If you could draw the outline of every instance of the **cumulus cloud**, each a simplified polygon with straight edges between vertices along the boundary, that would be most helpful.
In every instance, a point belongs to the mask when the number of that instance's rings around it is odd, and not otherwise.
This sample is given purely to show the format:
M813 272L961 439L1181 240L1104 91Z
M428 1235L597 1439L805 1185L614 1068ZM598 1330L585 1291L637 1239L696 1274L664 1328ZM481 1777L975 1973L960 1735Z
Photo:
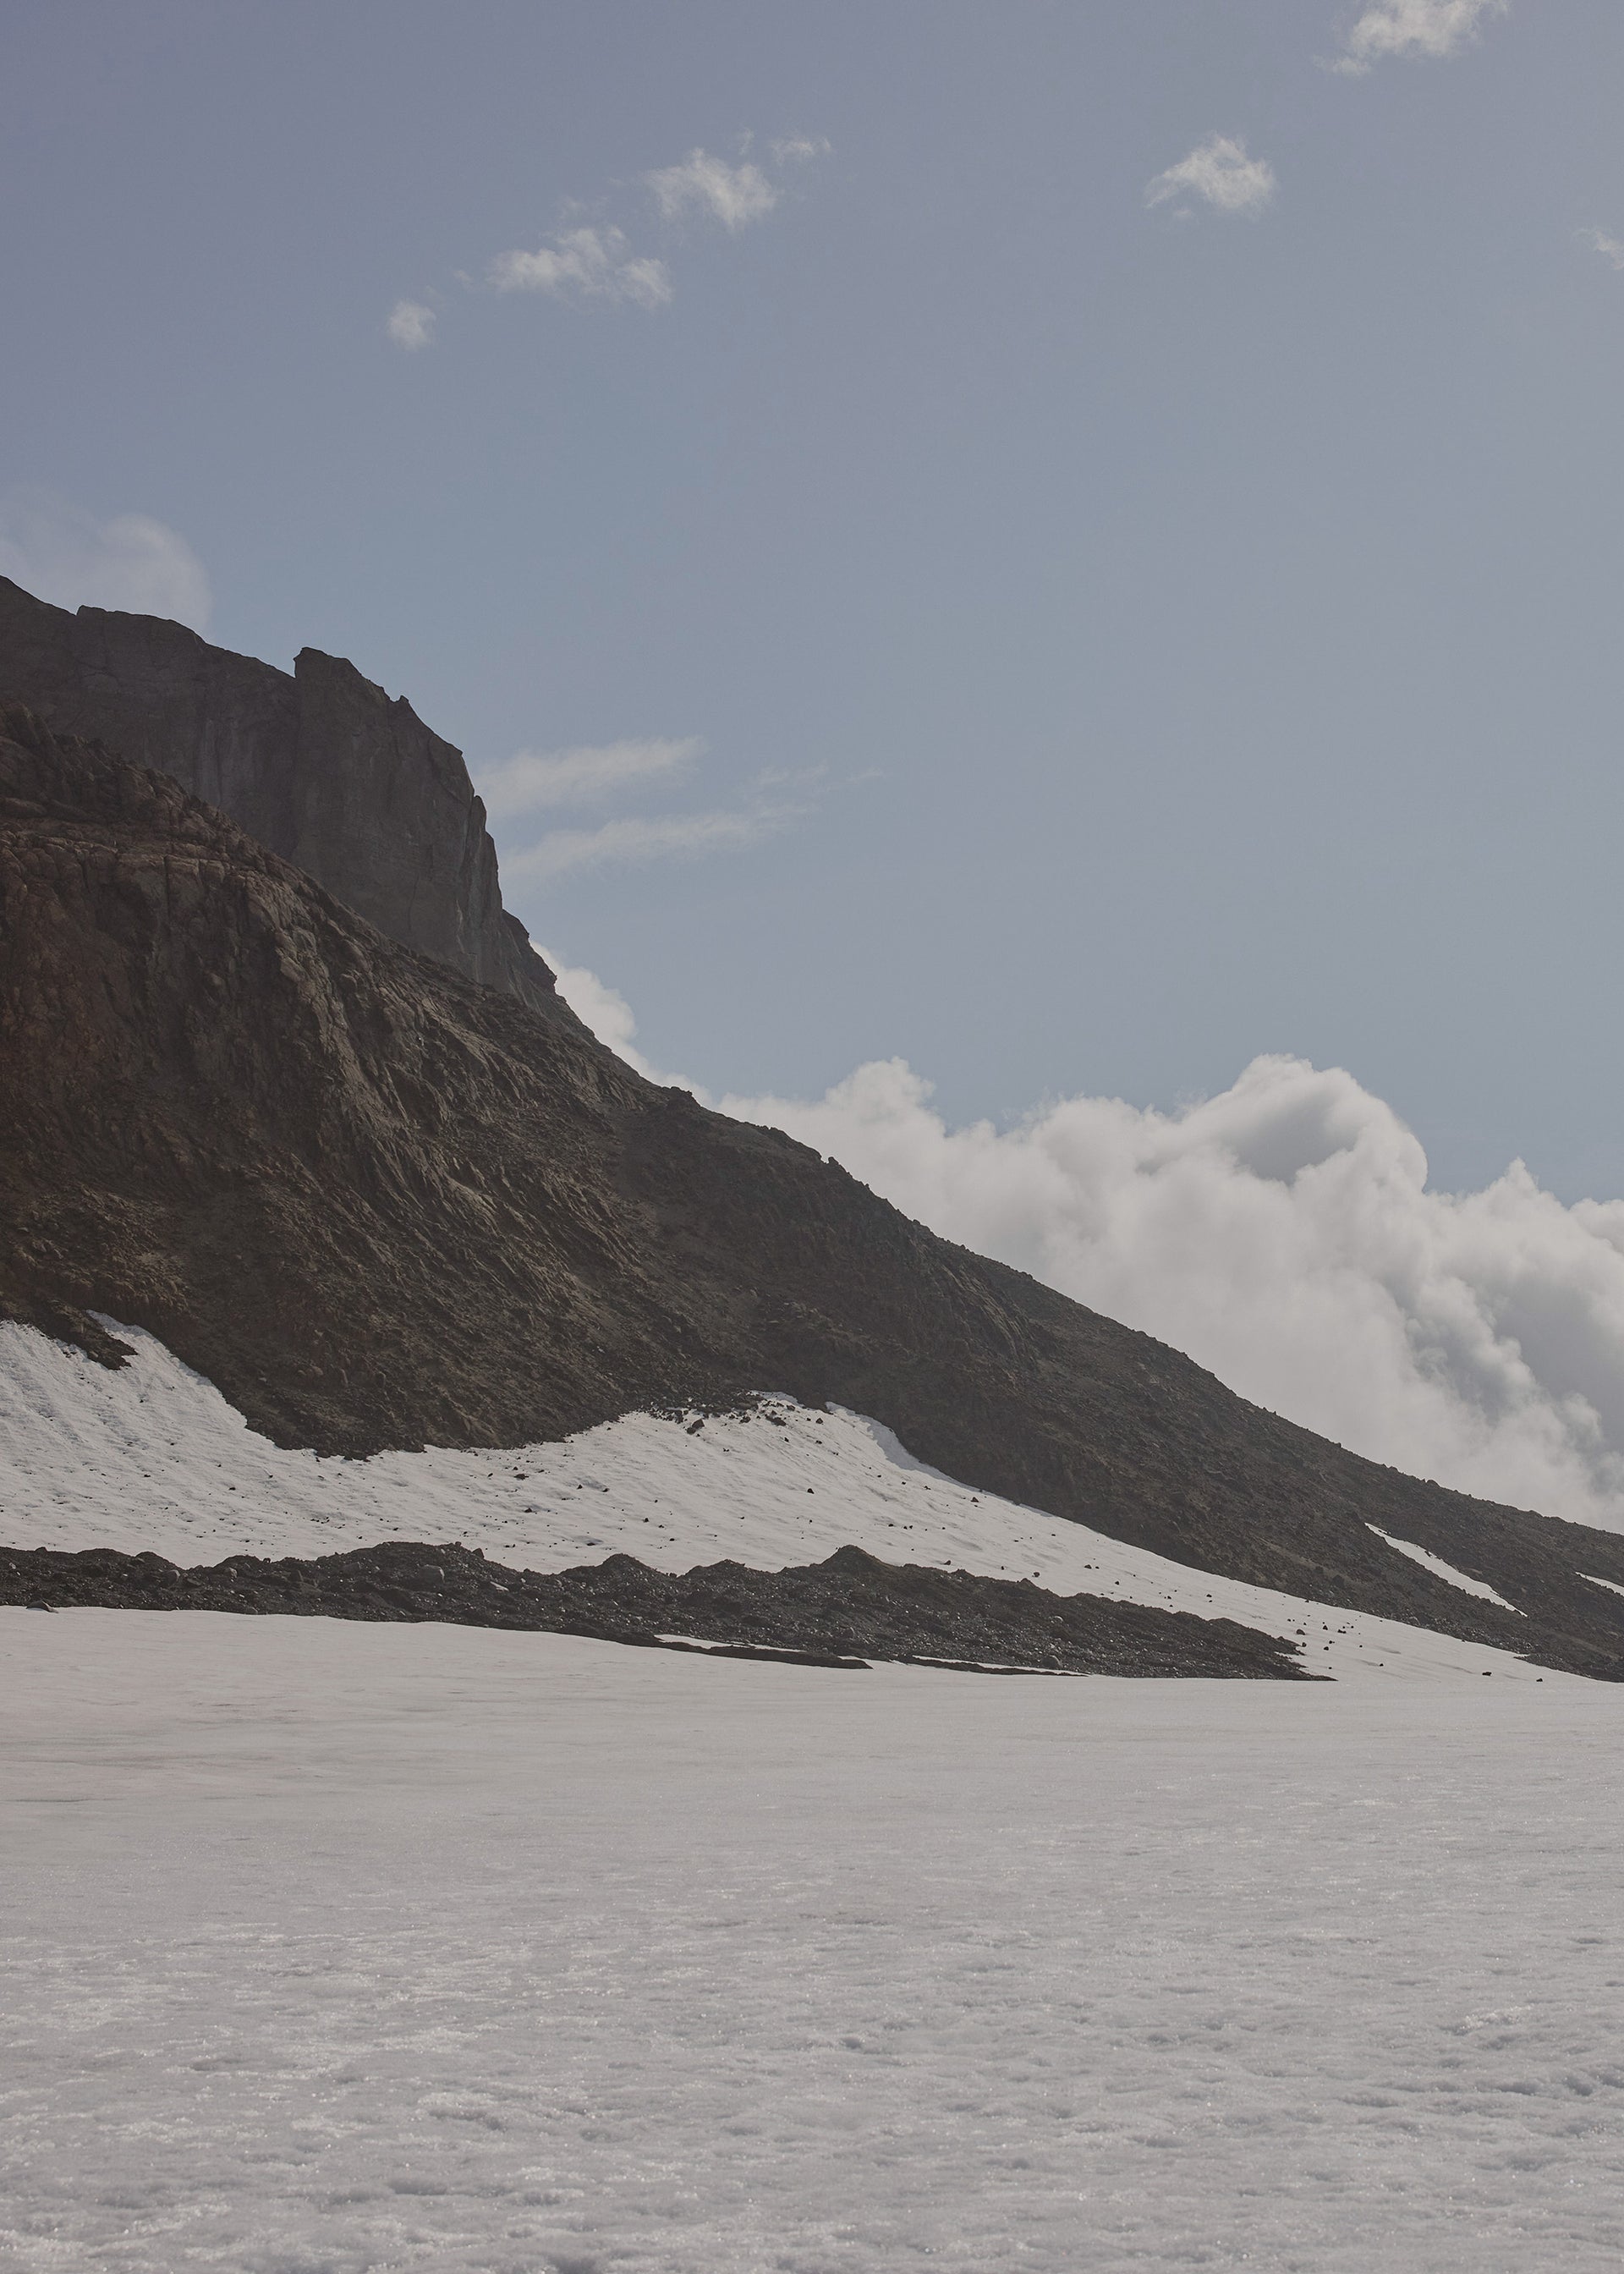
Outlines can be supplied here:
M680 1079L658 1071L635 1045L637 1026L631 1006L623 995L605 983L588 968L568 965L545 947L538 950L554 974L560 994L592 1033L635 1071L664 1086L687 1088L703 1098L704 1094Z
M1026 1270L1060 1291L1186 1352L1244 1396L1376 1459L1481 1496L1624 1532L1624 1201L1561 1205L1518 1162L1483 1191L1454 1196L1428 1189L1424 1148L1392 1110L1345 1073L1266 1056L1220 1095L1169 1115L1113 1099L1079 1097L1046 1107L1008 1131L984 1122L952 1130L932 1107L930 1086L899 1059L867 1064L819 1100L724 1096L722 1111L786 1129L946 1238ZM600 1028L585 990L569 998L613 1049L632 1032L607 1014Z
M34 494L14 498L0 507L0 572L41 599L69 608L89 606L176 619L199 631L206 629L212 609L212 593L204 567L184 538L162 521L139 514L120 515L102 522L49 495Z
M1483 23L1508 12L1509 0L1372 0L1352 26L1336 67L1346 73L1362 74L1386 57L1415 56L1443 59L1455 54L1475 36Z
M502 856L505 875L528 880L553 878L572 871L614 863L642 863L670 857L693 857L715 851L741 849L776 833L796 817L793 808L765 808L754 810L716 810L694 814L616 818L591 829L553 830L526 851Z
M1277 186L1274 172L1267 161L1249 157L1244 140L1214 134L1182 161L1156 176L1146 187L1146 204L1153 208L1177 200L1179 213L1190 213L1190 198L1199 199L1221 213L1256 216L1270 204Z
M716 220L733 234L770 213L778 201L778 192L760 168L746 160L734 166L696 147L680 163L647 173L644 178L665 220L681 219L692 211Z
M434 309L424 304L402 299L396 302L387 320L387 329L389 338L398 346L409 351L419 350L432 343L436 320Z
M547 752L522 751L500 765L481 772L476 784L492 817L508 818L553 807L590 805L630 786L676 777L703 753L704 745L701 737L629 739L604 745L579 746Z
M1598 228L1591 228L1581 232L1583 240L1617 270L1624 271L1624 241L1612 236Z
M562 297L579 297L631 303L650 309L667 304L673 295L669 271L662 260L632 253L623 230L612 224L579 226L556 233L546 245L533 252L513 249L496 257L490 265L489 281L498 291L541 291Z

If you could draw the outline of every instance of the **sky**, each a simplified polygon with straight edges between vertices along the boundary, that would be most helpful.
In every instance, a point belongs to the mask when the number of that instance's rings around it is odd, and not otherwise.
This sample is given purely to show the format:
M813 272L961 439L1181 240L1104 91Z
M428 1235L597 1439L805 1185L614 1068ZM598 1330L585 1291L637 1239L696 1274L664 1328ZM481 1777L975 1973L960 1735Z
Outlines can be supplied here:
M1228 1093L1259 1056L1335 1070L1418 1141L1433 1192L1484 1189L1516 1157L1561 1201L1624 1196L1619 645L1624 263L1624 18L1613 0L1004 0L327 4L13 0L0 23L1 568L56 599L154 607L283 666L306 644L346 655L463 749L489 799L508 900L547 948L635 1004L642 1048L717 1095L814 1100L872 1060L917 1068L946 1130L1092 1098L1162 1116Z

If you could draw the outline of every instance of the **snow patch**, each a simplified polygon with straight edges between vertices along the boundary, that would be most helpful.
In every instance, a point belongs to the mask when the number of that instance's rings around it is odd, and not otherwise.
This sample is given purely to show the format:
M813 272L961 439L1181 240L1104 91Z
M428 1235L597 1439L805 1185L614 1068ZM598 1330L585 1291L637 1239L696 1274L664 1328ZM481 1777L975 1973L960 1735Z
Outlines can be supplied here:
M109 1322L135 1353L124 1369L109 1370L28 1327L0 1323L0 1508L6 1543L25 1548L152 1550L180 1563L215 1562L234 1553L307 1556L397 1539L462 1543L511 1565L551 1571L627 1552L656 1568L679 1572L727 1557L762 1570L818 1562L847 1544L886 1558L1237 1621L1300 1644L1307 1669L1320 1676L1432 1679L1492 1673L1523 1682L1540 1677L1515 1655L1220 1577L965 1486L914 1459L883 1426L849 1412L816 1413L786 1397L769 1399L753 1417L706 1417L700 1427L637 1412L563 1442L499 1451L434 1449L351 1460L281 1449L254 1431L214 1386L147 1334Z
M1489 1585L1464 1573L1428 1550L1393 1535L1371 1522L1366 1527L1389 1546L1462 1591L1521 1615L1527 1615Z

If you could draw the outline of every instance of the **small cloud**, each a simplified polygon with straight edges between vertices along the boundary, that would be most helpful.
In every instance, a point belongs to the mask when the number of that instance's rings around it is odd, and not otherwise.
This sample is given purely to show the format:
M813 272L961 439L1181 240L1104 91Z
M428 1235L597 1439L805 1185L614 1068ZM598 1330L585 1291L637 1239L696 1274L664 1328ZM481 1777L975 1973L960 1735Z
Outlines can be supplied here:
M504 871L510 878L539 879L613 863L642 863L671 857L693 857L714 851L739 849L761 841L796 818L800 809L781 808L744 811L716 811L695 815L622 818L608 821L596 829L553 831L525 852L504 857Z
M1598 228L1591 228L1580 232L1582 239L1611 264L1615 270L1624 271L1624 241L1612 236Z
M387 320L387 329L389 337L398 347L410 351L421 350L432 343L437 315L431 306L402 298L395 304Z
M71 609L84 606L172 618L200 631L206 629L212 611L212 592L204 567L184 538L165 523L142 514L122 515L102 522L47 494L17 497L0 507L0 572L43 599Z
M778 204L778 192L760 168L747 160L734 167L697 147L680 163L648 173L643 178L654 195L663 219L680 219L693 209L714 218L733 234L765 215Z
M705 749L701 737L630 739L600 746L578 746L550 752L522 751L502 764L480 772L476 784L491 816L505 818L557 806L582 806L601 802L630 784L670 778L686 769Z
M668 304L673 296L669 273L662 260L630 254L626 236L616 225L585 225L556 233L548 245L531 253L515 249L499 255L490 265L488 280L498 291L540 290L560 297L581 296L635 304L650 309Z
M1243 140L1216 134L1193 150L1185 159L1154 177L1146 187L1146 204L1153 208L1172 200L1195 196L1222 213L1256 216L1272 201L1277 184L1273 169L1266 160L1250 158ZM1177 209L1186 215L1192 209L1186 203Z
M817 158L830 154L832 146L826 137L785 136L776 139L770 146L774 162L781 165L807 162Z
M1372 0L1353 25L1335 68L1345 74L1363 75L1378 62L1391 56L1417 56L1442 60L1455 55L1475 36L1483 23L1508 12L1509 0Z

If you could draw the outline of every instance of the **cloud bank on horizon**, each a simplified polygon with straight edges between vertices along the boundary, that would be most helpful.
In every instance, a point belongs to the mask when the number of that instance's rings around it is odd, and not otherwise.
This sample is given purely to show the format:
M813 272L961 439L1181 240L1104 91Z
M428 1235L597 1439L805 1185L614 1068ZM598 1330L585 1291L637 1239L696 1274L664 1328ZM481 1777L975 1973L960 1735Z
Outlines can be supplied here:
M1624 1201L1560 1203L1518 1162L1481 1192L1455 1195L1429 1190L1424 1148L1395 1112L1345 1072L1274 1055L1256 1059L1225 1092L1169 1114L1108 1098L1075 1097L1044 1107L1007 1131L985 1121L952 1130L931 1106L931 1086L899 1058L865 1065L816 1101L731 1096L704 1100L736 1118L771 1125L819 1150L939 1234L1026 1271L1063 1292L1184 1351L1244 1397L1375 1459L1488 1499L1624 1531ZM564 997L605 1044L646 1074L630 1005L589 971L554 965Z

